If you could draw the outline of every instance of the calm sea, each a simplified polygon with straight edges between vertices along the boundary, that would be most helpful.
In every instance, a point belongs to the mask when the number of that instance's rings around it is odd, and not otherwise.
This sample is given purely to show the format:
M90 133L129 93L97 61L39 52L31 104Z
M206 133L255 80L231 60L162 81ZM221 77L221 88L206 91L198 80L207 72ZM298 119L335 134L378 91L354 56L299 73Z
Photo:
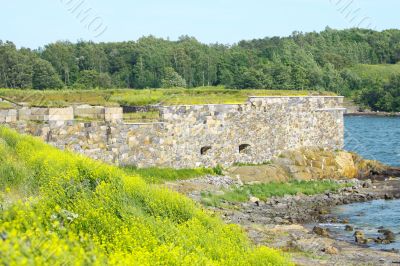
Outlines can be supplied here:
M400 166L400 117L378 117L366 116L364 117L350 116L345 118L345 150L354 151L366 158L377 160L392 166ZM361 230L369 237L377 237L381 235L378 232L379 228L383 227L391 230L396 234L397 242L389 245L382 245L370 244L370 248L387 249L400 249L400 200L387 201L383 200L371 201L373 202L351 204L337 207L333 210L333 214L342 219L349 219L350 223L354 226L356 230ZM322 226L329 227L334 235L339 239L350 241L354 241L353 232L346 232L343 224L323 224Z

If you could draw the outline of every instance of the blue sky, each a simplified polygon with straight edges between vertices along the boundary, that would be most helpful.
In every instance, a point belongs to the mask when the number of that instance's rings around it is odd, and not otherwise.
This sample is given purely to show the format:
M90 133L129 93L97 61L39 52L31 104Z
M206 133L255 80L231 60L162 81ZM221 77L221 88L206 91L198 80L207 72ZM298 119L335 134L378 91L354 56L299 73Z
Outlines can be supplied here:
M134 0L37 0L33 1L25 0L0 0L0 40L12 40L17 46L36 48L50 42L61 40L69 40L74 42L81 39L99 42L104 41L115 41L136 40L144 35L153 35L174 40L185 34L192 36L205 43L220 43L231 44L243 39L261 38L267 36L282 36L291 34L294 30L306 32L323 30L327 26L339 29L357 26L374 28L379 30L400 27L400 0L277 0L273 1L263 0L248 0L244 1L226 0L148 0L144 1Z

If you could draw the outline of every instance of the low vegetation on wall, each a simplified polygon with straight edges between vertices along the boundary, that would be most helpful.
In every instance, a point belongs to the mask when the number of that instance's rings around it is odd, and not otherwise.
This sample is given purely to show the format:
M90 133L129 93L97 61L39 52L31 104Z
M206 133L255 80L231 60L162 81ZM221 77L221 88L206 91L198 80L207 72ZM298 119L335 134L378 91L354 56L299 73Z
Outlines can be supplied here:
M0 263L6 265L60 264L91 265L115 264L120 265L290 265L289 261L279 252L265 247L253 247L240 228L232 225L225 225L218 219L210 216L191 201L183 196L165 189L156 188L145 183L138 172L129 174L115 167L67 152L63 152L51 147L32 137L19 135L13 131L0 127L0 211Z
M11 109L15 107L11 104L11 103L0 101L0 110L5 109Z
M182 88L164 89L152 89L134 90L130 89L96 90L86 90L82 91L76 90L68 90L46 91L28 90L0 89L0 97L15 102L25 102L31 106L56 107L62 107L77 103L84 104L107 106L116 106L120 105L135 106L140 106L157 104L164 105L219 104L237 104L244 103L249 96L297 96L320 95L334 95L334 93L326 92L307 91L275 90L240 90L226 89L222 86L218 87L206 87L187 89Z

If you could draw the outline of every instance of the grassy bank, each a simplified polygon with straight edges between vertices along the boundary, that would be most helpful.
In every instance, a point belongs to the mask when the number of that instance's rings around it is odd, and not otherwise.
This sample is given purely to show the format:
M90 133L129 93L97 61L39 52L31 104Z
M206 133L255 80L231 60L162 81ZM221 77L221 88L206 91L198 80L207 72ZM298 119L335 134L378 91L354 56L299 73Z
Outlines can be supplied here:
M159 184L168 181L173 181L190 179L204 176L209 175L214 175L219 174L217 169L200 168L196 169L183 169L161 168L143 168L127 167L123 167L122 170L129 175L137 175L144 179L146 182L151 183Z
M128 174L120 169L80 156L58 150L32 137L19 135L13 131L0 126L0 203L2 210L0 214L0 264L9 265L187 265L286 265L290 264L280 252L264 247L253 247L241 229L236 226L223 224L220 219L211 217L187 198L179 194L147 184L137 174Z
M30 90L0 89L0 96L15 102L25 102L32 106L52 106L56 107L65 106L75 103L110 106L121 105L139 106L155 104L171 105L192 104L234 104L246 102L248 96L302 96L319 94L326 95L334 95L330 92L303 91L279 90L238 90L226 89L223 87L202 87L200 88L186 89L182 88L160 89L145 89L141 90L127 89L91 90L48 90L44 91Z
M386 64L372 65L362 64L358 64L348 69L352 72L356 74L363 80L380 80L383 82L388 82L391 76L398 75L400 74L400 64Z
M300 193L307 195L314 195L326 192L327 191L334 192L345 186L337 183L337 182L326 180L319 180L317 181L296 181L281 183L275 182L262 184L246 185L232 190L228 190L222 194L203 193L203 203L212 206L219 206L223 201L232 202L247 202L251 196L256 197L262 200L265 200L270 197L277 196L281 197L287 195L295 195Z

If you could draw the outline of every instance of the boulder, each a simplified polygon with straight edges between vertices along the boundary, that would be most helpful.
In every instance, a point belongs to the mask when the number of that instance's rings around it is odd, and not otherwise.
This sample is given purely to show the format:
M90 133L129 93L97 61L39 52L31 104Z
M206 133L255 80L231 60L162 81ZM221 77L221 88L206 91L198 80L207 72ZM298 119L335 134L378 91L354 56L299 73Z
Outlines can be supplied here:
M353 157L351 153L340 151L342 152L338 152L335 158L336 163L338 167L338 171L341 175L341 176L349 178L354 178L357 176L358 172L354 162Z
M259 198L255 197L251 196L253 197L250 197L250 202L251 202L257 205L258 206L259 206L260 200Z
M383 234L385 238L384 240L389 241L391 243L395 242L396 238L395 234L391 231L386 229L382 229L377 231L382 234Z
M348 225L345 226L345 231L349 231L350 232L354 230L354 228L352 226Z
M331 246L329 246L321 250L327 254L332 255L337 255L339 254L339 250L335 247Z
M313 232L318 235L321 236L325 237L329 237L329 234L328 229L317 226L316 226L313 228Z
M365 238L365 234L361 231L355 231L354 236L355 238L355 242L359 244L365 244L369 241Z

